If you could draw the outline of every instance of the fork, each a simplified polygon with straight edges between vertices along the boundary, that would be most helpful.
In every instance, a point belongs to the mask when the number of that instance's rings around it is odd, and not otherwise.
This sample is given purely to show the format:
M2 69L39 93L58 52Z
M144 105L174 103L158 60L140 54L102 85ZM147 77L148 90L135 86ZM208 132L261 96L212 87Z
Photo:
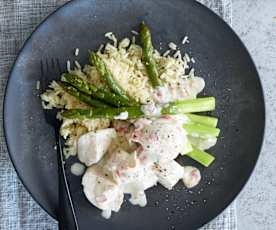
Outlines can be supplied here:
M64 164L64 157L63 150L59 133L60 122L56 118L57 112L56 110L52 110L46 109L48 110L44 110L44 114L46 122L54 128L55 133L57 156L59 183L59 204L58 215L59 229L62 230L79 230L79 229L74 206L69 187L66 175ZM49 62L47 58L44 62L41 59L41 79L40 77L41 88L44 92L47 88L49 80L56 76L60 76L61 72L61 66L58 59L52 59Z

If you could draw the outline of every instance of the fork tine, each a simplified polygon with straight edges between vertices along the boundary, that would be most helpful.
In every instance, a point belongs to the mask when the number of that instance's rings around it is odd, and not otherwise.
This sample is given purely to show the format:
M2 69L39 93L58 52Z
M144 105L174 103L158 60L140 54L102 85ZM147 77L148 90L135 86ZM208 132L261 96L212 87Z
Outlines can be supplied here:
M62 72L62 70L60 62L58 58L56 58L56 62L58 71L59 71L59 76Z
M51 71L51 69L49 65L48 59L46 57L46 75L48 75Z
M49 81L50 81L58 77L59 77L62 72L62 70L60 62L58 58L51 58L50 60L46 58L45 61L41 60L40 63L41 75L40 79L42 92L43 90L44 92L47 88Z
M42 92L45 91L46 87L46 72L45 63L44 65L43 60L40 61L41 75L40 79L41 87Z

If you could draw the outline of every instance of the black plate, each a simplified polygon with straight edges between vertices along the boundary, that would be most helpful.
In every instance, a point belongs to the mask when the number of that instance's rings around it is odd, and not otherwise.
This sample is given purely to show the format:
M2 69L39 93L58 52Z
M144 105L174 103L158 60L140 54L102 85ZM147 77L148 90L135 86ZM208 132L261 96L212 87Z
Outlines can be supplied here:
M119 213L113 215L109 221L104 220L98 211L84 197L80 184L80 178L72 176L69 178L74 198L77 204L77 214L81 220L81 229L89 229L89 225L96 229L169 229L172 225L177 229L192 229L200 227L215 217L230 204L246 183L254 167L260 151L264 130L264 119L265 115L263 94L257 71L245 47L229 26L208 9L194 1L175 0L171 1L143 0L137 1L113 0L80 0L69 3L53 14L41 24L28 40L19 55L14 65L7 87L4 108L4 122L6 138L11 158L19 176L29 191L39 204L51 215L55 218L57 207L57 181L56 154L54 148L54 133L51 127L45 122L37 90L35 90L36 81L40 79L40 59L57 58L64 61L64 68L67 58L74 60L73 51L76 46L81 50L78 59L81 64L87 63L87 49L94 49L105 40L103 36L106 31L113 31L121 38L130 34L130 30L137 29L139 23L144 20L151 26L155 44L158 48L160 40L164 45L170 41L180 42L184 35L188 35L191 42L187 47L189 51L196 59L195 72L206 79L206 84L205 94L215 96L217 100L217 111L213 114L220 118L219 125L222 135L217 144L211 151L216 157L216 162L210 167L206 169L199 166L203 176L203 180L199 186L189 191L180 184L172 191L167 191L159 185L147 192L149 203L145 209L129 205L126 201ZM186 164L197 164L186 158L181 160ZM71 159L66 165L70 166Z

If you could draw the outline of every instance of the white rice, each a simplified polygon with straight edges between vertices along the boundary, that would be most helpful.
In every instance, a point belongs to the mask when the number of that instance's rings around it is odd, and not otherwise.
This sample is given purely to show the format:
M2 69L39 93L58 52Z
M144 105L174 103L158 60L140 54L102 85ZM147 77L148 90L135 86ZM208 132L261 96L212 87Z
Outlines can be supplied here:
M182 59L182 56L180 50L177 50L173 56L174 58L178 59Z
M165 57L166 57L170 54L171 50L168 50L164 52L162 56Z
M75 53L75 56L77 56L79 55L79 48L76 48L75 51L74 55Z
M133 30L130 32L135 35L139 35L139 33L137 31Z
M192 68L189 73L189 77L195 77L195 72L194 68Z
M175 43L171 42L168 44L168 47L172 50L176 50L177 49L177 45Z
M185 53L184 58L185 58L187 63L190 63L191 61L190 57L188 53Z
M37 81L36 84L36 89L39 90L40 88L40 81Z
M105 34L105 37L112 41L113 41L113 44L116 48L118 44L118 43L117 39L113 33L114 32L109 32Z
M81 66L77 60L74 61L76 68L77 66L77 69L81 70Z
M101 53L104 47L104 45L102 43L99 47L97 52L100 53Z
M189 40L188 36L185 36L182 41L182 45L183 44L189 43Z
M136 37L134 36L132 36L132 44L135 44L136 42Z
M67 60L67 71L70 72L71 72L71 64L69 60Z

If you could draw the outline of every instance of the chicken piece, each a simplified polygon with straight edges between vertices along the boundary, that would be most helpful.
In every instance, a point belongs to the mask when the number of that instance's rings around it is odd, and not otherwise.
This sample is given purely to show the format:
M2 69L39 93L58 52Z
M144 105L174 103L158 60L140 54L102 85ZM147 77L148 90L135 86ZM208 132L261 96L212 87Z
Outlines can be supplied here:
M83 135L79 138L77 145L77 149L78 157L80 161L86 164L86 166L90 166L100 161L104 155L107 151L112 142L116 137L116 133L115 129L111 128L107 128L109 129L104 129L98 130L95 132L90 132Z
M144 128L146 126L151 124L152 122L152 120L144 118L140 118L136 120L135 119L134 125L136 130L140 130Z
M125 184L124 187L124 193L126 193L134 195L140 192L152 187L156 185L158 179L155 173L152 168L152 166L146 166L142 164L140 164L140 165L136 172L137 176L136 180Z
M123 201L123 192L120 188L120 186L113 181L99 166L92 166L87 169L82 179L82 183L84 192L88 200L96 207L103 210L119 211Z
M138 178L138 173L137 173L139 165L139 161L137 158L136 152L130 153L127 152L120 148L118 148L108 154L104 160L104 167L103 165L104 170L111 172L115 181L120 184L126 183L130 181L136 180L137 176Z
M183 176L184 171L182 166L175 161L171 160L173 161L171 161L164 163L154 164L154 170L157 176L158 180L159 183L169 190L171 190Z
M184 184L187 188L191 188L197 186L201 179L201 175L200 172L197 168L190 166L185 166L184 169L183 179L182 179Z
M168 161L173 160L183 151L187 142L187 138L186 131L182 128L182 124L174 119L168 116L168 117L155 120L150 124L145 126L141 129L136 129L132 134L131 141L138 143L142 146L137 149L138 154L138 158L142 161L155 162L164 162Z
M127 121L118 120L114 120L112 124L118 134L127 134L129 132L131 123Z

